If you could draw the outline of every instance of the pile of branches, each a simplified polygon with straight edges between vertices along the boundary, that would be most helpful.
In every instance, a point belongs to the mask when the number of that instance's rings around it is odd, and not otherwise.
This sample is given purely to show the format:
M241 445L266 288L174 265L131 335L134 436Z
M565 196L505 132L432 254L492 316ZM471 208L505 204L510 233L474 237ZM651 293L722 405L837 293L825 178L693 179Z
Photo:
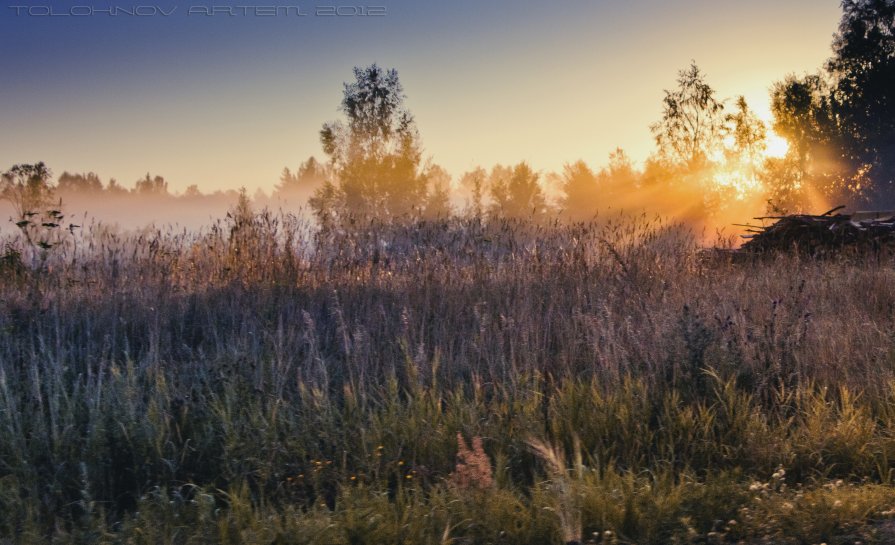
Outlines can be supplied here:
M772 224L765 226L741 225L748 229L748 233L742 237L748 240L740 247L739 252L749 254L763 254L771 252L798 252L813 255L819 255L839 251L846 248L860 250L872 250L890 246L895 247L895 211L877 212L859 212L852 214L837 213L845 207L840 206L820 215L808 215L804 214L755 218L763 221L774 220Z

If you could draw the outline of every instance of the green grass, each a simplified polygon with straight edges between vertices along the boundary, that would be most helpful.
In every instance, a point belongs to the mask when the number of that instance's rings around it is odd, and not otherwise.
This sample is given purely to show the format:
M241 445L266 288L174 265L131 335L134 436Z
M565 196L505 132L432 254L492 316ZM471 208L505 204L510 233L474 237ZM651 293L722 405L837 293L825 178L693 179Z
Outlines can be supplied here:
M886 542L895 513L895 261L888 255L851 256L820 261L785 255L741 265L702 255L685 231L640 219L597 224L478 223L455 220L400 227L370 225L357 235L316 238L294 217L262 214L220 225L201 235L163 230L125 236L95 227L42 256L7 237L0 297L0 543L305 543L326 544L507 543L822 543ZM486 462L458 469L458 433L468 442L480 437Z

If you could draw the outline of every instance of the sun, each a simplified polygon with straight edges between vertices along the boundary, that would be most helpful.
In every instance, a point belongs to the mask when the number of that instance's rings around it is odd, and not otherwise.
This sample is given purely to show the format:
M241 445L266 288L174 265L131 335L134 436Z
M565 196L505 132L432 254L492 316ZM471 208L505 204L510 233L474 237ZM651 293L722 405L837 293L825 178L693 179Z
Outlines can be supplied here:
M783 137L772 131L767 135L766 142L766 148L763 155L768 158L781 158L785 157L789 150L789 142Z
M759 157L740 157L738 162L721 167L710 178L716 187L732 190L732 196L735 200L742 201L763 191L765 187L761 177L758 173L765 159L780 159L787 155L790 145L786 139L769 129L764 141L764 149ZM732 138L728 136L729 140L724 142L729 145L733 144Z

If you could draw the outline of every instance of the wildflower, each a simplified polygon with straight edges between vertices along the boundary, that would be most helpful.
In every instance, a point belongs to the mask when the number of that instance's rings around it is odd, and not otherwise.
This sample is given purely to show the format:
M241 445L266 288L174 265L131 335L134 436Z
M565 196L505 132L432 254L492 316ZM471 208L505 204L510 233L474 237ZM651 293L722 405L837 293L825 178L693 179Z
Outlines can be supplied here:
M458 462L450 476L450 482L460 489L484 489L491 488L494 484L490 460L484 451L481 437L475 436L472 441L472 448L468 447L461 433L457 433L458 447Z

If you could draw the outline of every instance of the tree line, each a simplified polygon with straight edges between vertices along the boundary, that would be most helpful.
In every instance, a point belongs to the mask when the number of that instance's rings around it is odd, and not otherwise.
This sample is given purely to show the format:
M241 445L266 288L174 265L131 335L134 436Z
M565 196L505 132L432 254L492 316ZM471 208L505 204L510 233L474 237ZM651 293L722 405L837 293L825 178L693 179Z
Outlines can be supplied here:
M676 88L665 91L662 116L651 128L657 148L641 168L636 168L621 148L612 153L606 166L594 171L583 161L567 164L561 173L538 174L525 163L474 169L461 175L453 191L466 197L460 210L447 188L451 184L442 168L422 160L420 139L396 72L374 66L354 69L354 81L345 85L342 103L343 121L326 124L319 135L329 160L327 174L309 202L323 227L335 227L373 216L379 219L432 218L459 212L477 218L539 218L552 209L571 220L587 220L605 208L649 209L684 219L711 216L750 193L760 196L769 212L784 213L807 211L819 201L874 207L895 207L895 97L895 0L844 0L840 25L832 43L832 56L817 72L800 76L790 75L772 85L770 99L773 121L766 125L741 96L721 101L695 62L679 73ZM790 144L784 156L766 155L768 131L773 130Z
M832 42L832 57L816 72L800 76L790 75L772 85L770 99L773 120L769 125L759 119L743 97L721 100L695 61L679 72L676 87L665 91L661 118L650 127L657 147L641 168L634 165L623 149L614 150L605 166L595 170L583 161L568 163L560 173L539 173L525 163L471 169L454 180L444 169L424 156L421 138L396 70L372 66L354 68L353 80L345 84L340 108L343 119L324 124L319 135L326 160L310 157L294 171L285 168L272 197L306 201L323 229L346 229L370 220L397 221L440 218L460 214L483 220L498 218L542 218L555 213L574 221L588 220L605 209L649 210L683 219L709 217L748 195L761 198L770 211L782 213L804 211L812 206L811 196L856 206L895 207L895 97L895 0L843 0L841 22ZM16 165L2 176L4 198L17 200L18 222L31 206L21 199L29 193L35 203L43 193L170 196L166 179L147 174L127 190L113 179L104 185L95 173L60 175L54 187L46 165ZM789 142L787 154L776 158L765 154L770 129ZM197 186L190 186L180 197L201 197Z

